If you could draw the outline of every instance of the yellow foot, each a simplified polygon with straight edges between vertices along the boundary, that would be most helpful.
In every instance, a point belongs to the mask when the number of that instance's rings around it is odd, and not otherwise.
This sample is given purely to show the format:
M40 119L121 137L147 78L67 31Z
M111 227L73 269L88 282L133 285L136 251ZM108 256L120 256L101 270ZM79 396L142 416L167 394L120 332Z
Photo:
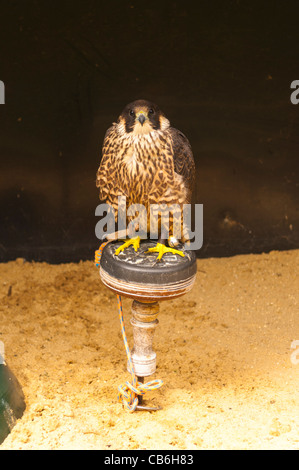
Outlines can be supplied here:
M157 260L161 260L162 256L166 253L178 254L179 255L183 257L186 255L182 252L184 251L177 250L173 248L167 247L163 244L161 243L157 243L157 244L155 247L151 248L149 248L147 252L155 252L159 253L157 259Z
M137 237L130 239L126 240L115 252L115 255L119 255L119 253L129 246L133 245L135 252L137 251L140 245L140 238L138 235Z

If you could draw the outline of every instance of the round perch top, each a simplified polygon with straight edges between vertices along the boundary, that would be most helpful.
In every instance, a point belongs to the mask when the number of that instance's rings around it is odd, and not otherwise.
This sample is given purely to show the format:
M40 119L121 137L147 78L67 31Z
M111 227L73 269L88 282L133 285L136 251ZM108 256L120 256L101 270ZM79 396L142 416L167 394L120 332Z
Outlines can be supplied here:
M114 251L124 242L118 241L114 241L107 244L103 250L100 263L100 274L102 281L105 285L116 293L141 301L152 301L165 300L183 295L191 289L195 280L197 267L196 262L196 256L194 251L189 251L182 248L177 248L183 251L185 257L175 254L169 253L165 253L160 261L157 261L157 253L146 253L148 249L155 246L157 242L150 240L142 240L137 253L131 245L116 256Z

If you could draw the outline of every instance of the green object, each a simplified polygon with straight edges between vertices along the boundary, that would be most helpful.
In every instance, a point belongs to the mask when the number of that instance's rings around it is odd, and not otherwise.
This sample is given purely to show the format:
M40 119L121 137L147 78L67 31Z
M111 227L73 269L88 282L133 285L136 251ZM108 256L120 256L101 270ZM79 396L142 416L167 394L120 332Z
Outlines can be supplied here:
M24 396L20 385L13 373L6 364L0 364L0 445L11 431L15 424L17 419L18 419L22 416L25 409L25 405Z

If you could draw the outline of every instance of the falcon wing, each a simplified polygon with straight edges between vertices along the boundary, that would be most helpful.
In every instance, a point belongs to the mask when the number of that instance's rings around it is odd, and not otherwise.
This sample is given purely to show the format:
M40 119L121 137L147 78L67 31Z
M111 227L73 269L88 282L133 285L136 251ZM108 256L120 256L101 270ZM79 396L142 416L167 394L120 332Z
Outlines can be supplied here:
M97 172L96 185L99 189L99 196L100 200L109 202L109 200L114 193L114 190L116 186L117 176L116 172L117 168L115 153L114 143L116 135L114 126L111 126L106 132L103 144L102 153L102 157L101 161L100 166Z
M182 176L185 186L187 190L187 203L190 203L195 180L195 165L192 150L189 141L185 135L180 131L174 128L169 129L171 135L172 141L173 151L174 169L176 173Z

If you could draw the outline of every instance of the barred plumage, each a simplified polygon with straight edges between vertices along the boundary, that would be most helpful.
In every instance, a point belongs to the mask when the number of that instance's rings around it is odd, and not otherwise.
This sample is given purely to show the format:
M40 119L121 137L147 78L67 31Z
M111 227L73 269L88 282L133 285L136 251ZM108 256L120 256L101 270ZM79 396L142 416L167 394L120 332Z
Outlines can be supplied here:
M147 227L149 232L150 204L164 204L168 207L175 204L181 207L186 203L190 203L195 174L195 166L190 143L184 134L171 126L167 118L155 104L142 100L138 100L126 106L119 118L107 131L104 139L101 164L98 170L96 183L99 188L99 195L101 200L106 202L114 208L117 216L118 202L118 196L126 196L127 207L133 204L143 204L147 211ZM134 217L128 217L128 222Z

